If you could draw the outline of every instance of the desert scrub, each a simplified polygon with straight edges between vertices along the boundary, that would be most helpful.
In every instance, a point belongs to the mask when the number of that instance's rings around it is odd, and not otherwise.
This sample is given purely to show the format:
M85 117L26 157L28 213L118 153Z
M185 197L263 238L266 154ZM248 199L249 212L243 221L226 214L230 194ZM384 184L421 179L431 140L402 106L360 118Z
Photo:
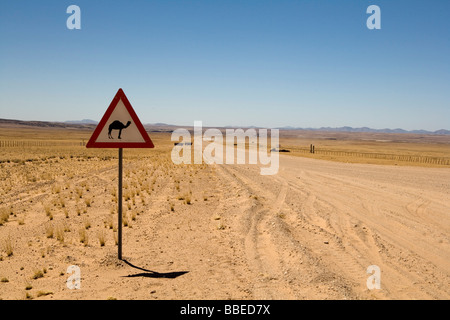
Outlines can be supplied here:
M18 221L17 219L19 225L24 225L25 223L25 218L23 217L19 218L18 217Z
M107 219L106 224L109 229L113 229L114 225L113 219L111 216Z
M86 232L86 229L82 228L79 231L79 238L80 242L84 244L86 247L88 244L88 236Z
M49 291L38 291L36 295L38 296L36 297L38 297L49 295L54 293L50 291Z
M43 278L44 276L44 272L40 270L36 270L32 277L32 279L37 280L35 279Z
M55 194L59 194L61 191L61 187L59 185L55 185L54 187L53 185L52 192Z
M8 257L13 255L13 247L10 235L3 240L3 249Z
M88 218L85 218L83 222L84 222L84 225L86 230L90 228L91 227L91 223Z
M187 194L185 197L185 203L188 205L192 204L191 203L191 198L190 194Z
M56 228L55 232L56 238L56 239L62 243L64 242L64 227L62 225L58 225Z
M221 221L220 221L217 227L218 230L225 230L226 228L225 224Z
M45 233L47 238L53 238L54 234L54 228L52 224L50 223L51 224L47 224L45 228Z
M0 225L1 227L4 223L8 222L9 216L8 210L7 210L3 208L1 209L0 210Z
M278 212L278 217L282 219L285 219L286 216L285 213L281 212L279 214Z
M98 232L98 239L101 247L105 246L106 240L106 235L104 230L103 229Z
M46 216L50 216L51 214L51 206L49 204L45 204L43 205L44 209L44 210L46 214Z
M80 200L83 196L83 190L77 187L76 190L76 192L79 199L80 197Z

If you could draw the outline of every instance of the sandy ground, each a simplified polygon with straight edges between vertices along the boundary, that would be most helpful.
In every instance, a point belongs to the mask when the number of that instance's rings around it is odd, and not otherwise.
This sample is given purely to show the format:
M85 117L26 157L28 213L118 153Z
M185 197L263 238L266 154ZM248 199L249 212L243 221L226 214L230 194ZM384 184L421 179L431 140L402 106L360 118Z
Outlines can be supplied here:
M117 247L114 243L114 231L104 227L107 220L117 218L117 213L110 213L111 189L117 182L117 167L113 165L84 173L76 182L88 181L93 201L87 212L78 217L70 210L70 219L58 212L51 223L43 212L41 200L58 196L46 193L44 186L36 187L35 192L18 194L13 205L26 211L26 223L20 224L13 217L0 228L0 238L11 237L14 250L12 257L2 253L0 264L0 277L8 280L0 283L0 299L25 299L27 294L34 299L344 299L450 299L450 169L386 166L340 163L280 155L280 172L273 176L260 176L258 165L216 165L175 169L169 179L156 170L153 174L157 179L154 191L146 195L142 192L133 208L138 214L124 230L123 261L117 261ZM50 223L56 224L71 221L70 232L66 232L64 242L45 237L45 227ZM81 272L81 288L77 290L66 287L67 267L77 265ZM377 265L381 272L380 289L369 290L367 286L367 267ZM181 180L181 190L191 190L192 200L190 205L175 197L173 178L178 175ZM85 215L91 222L88 246L80 243L78 234ZM106 233L106 245L100 246L95 232L103 229ZM125 161L124 165L130 170L143 164ZM44 270L43 278L33 279L36 270ZM68 209L75 205L75 199L65 202Z

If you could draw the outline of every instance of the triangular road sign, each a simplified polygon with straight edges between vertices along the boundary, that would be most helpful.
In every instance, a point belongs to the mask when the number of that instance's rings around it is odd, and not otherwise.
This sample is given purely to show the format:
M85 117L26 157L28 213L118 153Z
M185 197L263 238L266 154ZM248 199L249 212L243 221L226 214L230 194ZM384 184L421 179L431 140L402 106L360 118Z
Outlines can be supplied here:
M86 146L88 148L155 148L151 140L136 114L122 89L119 89L107 110L92 135Z

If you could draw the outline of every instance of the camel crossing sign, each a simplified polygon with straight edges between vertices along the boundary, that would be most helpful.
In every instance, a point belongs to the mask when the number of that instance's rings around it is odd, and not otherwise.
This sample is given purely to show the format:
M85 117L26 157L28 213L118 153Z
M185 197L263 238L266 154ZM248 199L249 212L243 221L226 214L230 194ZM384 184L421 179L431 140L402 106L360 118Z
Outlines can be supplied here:
M95 130L86 146L88 148L118 148L118 216L118 259L122 261L122 200L123 160L123 148L155 148L151 140L137 116L122 89L119 89L103 117Z
M119 89L107 110L95 130L86 146L88 148L155 148L151 140L129 102L123 90Z

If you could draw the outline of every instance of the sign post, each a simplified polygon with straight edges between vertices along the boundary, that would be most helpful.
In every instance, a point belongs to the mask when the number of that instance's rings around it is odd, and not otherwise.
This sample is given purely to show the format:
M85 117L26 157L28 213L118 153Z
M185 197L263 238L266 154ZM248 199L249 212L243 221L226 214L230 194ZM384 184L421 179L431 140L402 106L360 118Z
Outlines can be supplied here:
M97 126L86 146L88 148L118 148L119 152L118 173L118 259L122 260L122 205L123 156L123 148L155 148L151 140L133 109L122 89L119 89L103 117Z
M122 200L122 188L123 172L122 168L123 160L123 149L119 148L118 181L118 259L122 261L122 222L123 216L122 209L123 211Z

